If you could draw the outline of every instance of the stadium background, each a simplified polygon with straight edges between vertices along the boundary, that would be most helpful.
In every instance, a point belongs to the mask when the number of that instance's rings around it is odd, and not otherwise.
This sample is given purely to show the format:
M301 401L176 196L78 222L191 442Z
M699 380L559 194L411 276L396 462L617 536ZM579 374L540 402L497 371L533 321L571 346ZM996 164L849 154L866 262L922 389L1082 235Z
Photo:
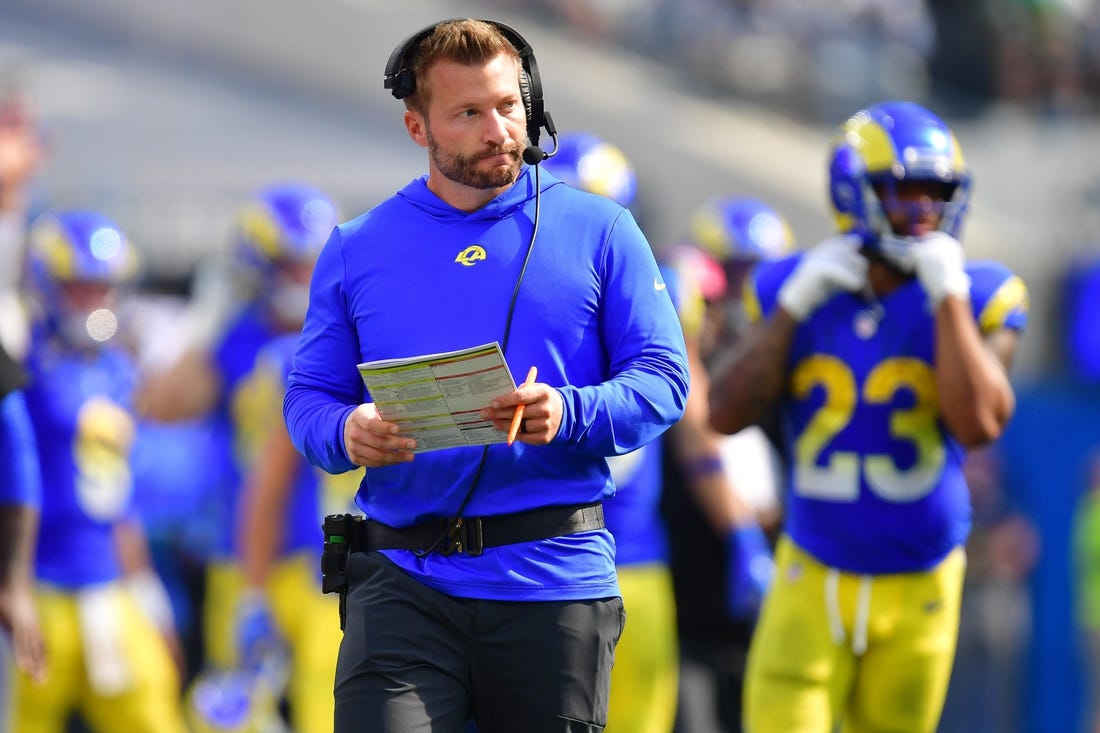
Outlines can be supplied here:
M40 193L48 203L98 206L119 220L145 252L153 275L171 282L226 245L233 208L245 193L275 178L309 180L333 194L351 215L376 203L423 169L423 153L407 141L396 104L381 88L382 69L392 48L407 34L436 19L468 15L495 18L516 26L536 50L548 106L560 130L590 130L621 146L639 171L642 223L656 246L683 238L689 211L711 193L746 193L761 196L789 218L799 244L811 245L830 230L825 207L825 158L829 137L838 122L862 104L896 96L921 101L937 109L954 128L977 179L965 241L970 256L998 258L1020 273L1031 287L1033 318L1015 369L1021 408L1006 440L1010 486L1041 532L1043 553L1032 581L1034 618L1024 695L1027 731L1074 731L1081 713L1081 667L1073 624L1068 538L1074 510L1100 439L1100 393L1074 375L1063 355L1062 277L1079 257L1100 255L1100 137L1095 69L1100 67L1100 10L1067 23L1081 50L1074 77L1052 61L1050 75L1029 87L1023 70L1051 57L1059 39L1045 38L1043 48L1009 42L1023 32L1006 18L1033 18L1034 3L808 2L734 3L717 0L488 1L258 0L167 2L163 0L6 0L0 7L0 84L25 86L43 118L53 148ZM980 13L995 5L1018 13L992 19Z

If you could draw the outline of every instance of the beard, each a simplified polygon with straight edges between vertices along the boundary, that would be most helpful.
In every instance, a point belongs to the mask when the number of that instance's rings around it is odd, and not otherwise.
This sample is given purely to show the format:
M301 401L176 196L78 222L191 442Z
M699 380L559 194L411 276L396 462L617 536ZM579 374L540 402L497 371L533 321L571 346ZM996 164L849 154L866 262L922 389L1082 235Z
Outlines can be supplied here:
M437 169L447 178L457 183L476 189L487 190L509 186L517 180L521 167L523 146L517 143L496 147L473 156L444 152L431 131L430 126L426 126L425 133L429 146L430 155ZM497 165L487 170L479 169L477 164L482 160L505 153L512 159L508 165Z

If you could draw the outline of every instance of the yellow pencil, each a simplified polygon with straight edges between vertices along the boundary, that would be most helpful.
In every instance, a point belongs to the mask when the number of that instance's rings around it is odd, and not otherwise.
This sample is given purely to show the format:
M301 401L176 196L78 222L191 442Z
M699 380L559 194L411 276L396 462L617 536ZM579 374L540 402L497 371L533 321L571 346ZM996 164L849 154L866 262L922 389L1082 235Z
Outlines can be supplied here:
M507 445L512 445L518 434L523 418L525 405L521 403L516 406L507 436ZM537 374L537 366L532 366L529 371L525 380L522 386L529 386L534 384Z

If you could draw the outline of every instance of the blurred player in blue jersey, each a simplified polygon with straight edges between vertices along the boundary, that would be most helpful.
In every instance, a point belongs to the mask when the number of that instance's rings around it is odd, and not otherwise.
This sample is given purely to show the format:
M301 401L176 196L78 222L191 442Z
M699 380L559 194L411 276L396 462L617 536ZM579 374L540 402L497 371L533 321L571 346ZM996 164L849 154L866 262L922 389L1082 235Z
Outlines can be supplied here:
M21 674L15 680L15 729L27 733L62 733L70 715L77 712L95 731L183 731L178 673L167 642L174 630L161 626L164 592L144 561L138 535L131 530L132 475L128 458L135 425L130 407L136 369L130 352L121 344L125 326L118 318L119 289L135 276L135 251L117 226L105 217L92 211L61 211L41 216L30 229L28 287L35 305L27 367L31 378L25 394L39 452L43 488L41 521L35 554L36 574L35 598L45 640L48 670L42 685Z
M223 525L218 517L227 491L233 490L236 475L227 449L226 428L213 414L190 420L166 422L144 419L137 423L131 458L134 486L134 508L147 534L152 562L169 593L172 610L183 647L186 685L203 667L203 657L201 613L206 570L215 531ZM129 294L125 311L127 323L132 326L140 381L171 366L191 341L192 323L197 298L193 287L187 294L143 290Z
M756 615L772 573L771 545L763 530L772 529L779 516L778 457L770 439L754 425L727 437L710 428L707 400L708 369L720 351L734 345L746 322L739 294L746 271L755 262L787 253L793 239L786 221L771 207L752 197L723 195L709 198L691 214L690 240L664 249L659 256L692 282L703 301L702 321L694 327L684 324L692 361L692 392L684 418L670 431L661 511L668 526L680 645L680 696L675 729L677 733L711 733L741 730L741 695L745 660Z
M42 487L35 437L23 391L26 381L26 373L0 345L0 638L0 731L9 731L11 706L10 699L10 669L12 664L38 682L43 680L45 672L44 645L33 599L33 554L40 509Z
M658 509L661 492L663 436L628 454L607 459L616 487L616 496L604 504L605 522L615 539L616 551L615 561L628 622L616 648L606 732L666 733L671 730L675 711L677 683L677 653L674 600L668 562L667 536ZM606 196L628 209L635 201L637 186L635 171L622 150L591 133L567 133L560 135L557 154L543 164L545 169L574 187ZM681 298L675 270L661 270L665 285L679 311Z
M243 480L239 532L244 591L235 614L237 649L244 670L251 675L253 706L262 707L265 699L280 694L283 681L295 733L321 733L332 730L333 707L332 686L341 636L337 597L322 594L318 549L323 541L321 526L324 515L351 511L360 473L324 477L293 447L281 415L282 398L298 340L297 332L272 339L257 355L255 366L242 383L255 399L255 410L268 410L263 436L256 445L258 459L251 462Z
M263 445L272 427L280 422L281 389L275 389L268 379L252 379L258 353L274 338L300 330L308 299L309 282L316 256L337 221L336 204L313 186L292 182L267 185L241 207L232 257L236 297L219 328L192 346L176 364L143 384L140 405L147 418L165 421L191 419L212 412L229 430L235 487L224 496L220 511L222 522L208 569L204 615L205 661L214 673L242 668L240 631L253 635L268 606L250 603L258 598L245 594L246 582L240 564L241 499L245 477L264 460ZM316 558L309 562L298 555L282 577L293 579L279 585L288 596L275 605L305 603L317 593ZM311 716L304 696L292 691L291 697L299 697L295 717L301 731L329 725L331 716ZM297 503L293 512L277 518L280 524L296 518L313 525L310 537L315 541L320 518L314 504L303 518ZM287 547L302 549L304 540L299 534L287 534L279 527ZM305 669L302 677L294 677L303 685L312 684L311 673ZM331 690L326 688L324 699L313 704L331 705ZM287 643L306 642L307 636L287 636Z
M1016 405L1008 369L1027 318L1027 293L1023 282L1004 266L990 261L967 261L959 237L966 214L971 180L954 134L935 114L914 103L893 100L859 111L842 124L832 144L829 195L840 233L801 254L760 265L753 275L751 304L759 322L715 381L711 396L711 422L729 434L780 409L791 462L784 532L778 543L776 578L765 601L750 649L745 694L745 725L753 733L827 733L834 730L932 733L941 713L956 644L965 561L963 548L970 526L970 502L962 468L965 448L987 443L1000 436Z
M794 244L793 234L787 220L773 207L754 197L742 195L715 195L702 202L690 215L690 234L686 245L702 251L720 268L724 279L708 275L705 281L711 284L703 290L708 312L700 346L709 367L720 352L734 343L747 326L742 296L747 273L760 260L777 258L789 254Z

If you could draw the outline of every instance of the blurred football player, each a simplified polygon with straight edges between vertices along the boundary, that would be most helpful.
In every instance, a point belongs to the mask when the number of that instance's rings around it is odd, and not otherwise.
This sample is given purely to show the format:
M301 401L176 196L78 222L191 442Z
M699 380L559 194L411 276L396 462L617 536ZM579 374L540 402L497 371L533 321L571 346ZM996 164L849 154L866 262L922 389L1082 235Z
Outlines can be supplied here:
M722 349L731 346L747 325L741 297L746 274L758 260L782 257L790 253L794 244L793 233L787 220L772 207L757 198L737 195L721 195L709 198L696 208L690 218L690 245L700 249L721 267L724 276L723 289L716 293L704 293L708 306L708 317L701 346L709 364Z
M314 260L337 222L337 206L317 188L299 183L277 183L260 190L243 205L238 215L237 236L231 255L234 298L222 304L219 328L201 335L177 363L142 384L140 406L148 419L167 421L189 419L211 412L228 427L236 476L233 489L226 493L220 514L223 519L207 573L203 627L205 659L212 673L236 671L270 660L262 651L278 654L280 644L299 645L289 650L291 662L317 659L319 665L290 671L290 690L295 727L302 732L331 729L333 669L326 665L334 657L339 637L319 641L315 634L292 632L287 626L278 634L273 611L306 607L319 599L316 558L305 557L303 547L318 548L321 516L315 502L302 498L265 528L277 551L288 550L283 567L273 571L269 589L278 585L278 600L249 590L240 562L241 542L257 540L255 535L240 536L242 501L246 476L273 458L264 454L272 427L281 427L281 383L256 376L257 355L279 335L298 333L304 320ZM316 705L327 707L328 713L316 711ZM308 648L318 643L320 652Z
M332 684L341 637L338 596L322 593L318 549L323 543L321 525L325 515L358 511L352 502L363 473L350 472L336 476L324 474L309 464L293 446L281 416L282 397L298 340L297 332L276 337L258 353L254 368L245 380L258 398L257 410L265 406L273 412L265 421L266 432L257 446L261 459L252 462L244 478L240 517L240 554L245 587L236 611L237 651L244 669L252 671L256 679L252 685L262 691L277 688L278 664L286 665L287 697L296 733L321 733L331 730L333 714Z
M201 616L206 570L216 530L223 525L219 516L226 492L234 488L237 475L228 450L227 427L212 414L190 420L163 422L146 419L137 420L131 459L134 488L134 509L146 532L152 563L168 591L185 662L185 686L201 670L203 661ZM164 369L169 368L186 348L196 296L193 288L181 294L147 287L128 294L124 317L134 336L139 382Z
M604 505L605 523L615 538L617 571L624 605L629 620L615 652L607 726L608 733L666 733L671 730L676 706L677 680L677 645L675 633L675 609L668 565L666 532L658 510L661 488L661 437L626 455L611 457L608 462L616 487L616 496ZM559 136L557 153L541 165L569 185L611 198L628 209L635 203L637 185L635 172L622 150L591 133L567 133ZM664 285L676 303L679 293L674 271L664 270Z
M95 211L75 210L48 213L36 220L29 232L27 288L33 303L31 347L26 361L30 377L25 396L37 443L43 487L41 521L35 553L35 599L46 645L47 674L40 684L25 674L17 674L15 689L15 729L27 733L63 733L69 717L76 712L95 731L183 731L178 670L172 655L176 641L163 589L148 563L131 511L132 481L129 454L135 428L131 402L136 366L122 339L126 327L119 317L119 294L136 274L135 250L115 223Z
M34 433L23 392L26 382L26 373L0 344L0 666L4 671L0 678L0 731L10 730L10 667L20 668L38 682L45 678L44 644L33 599L33 554L41 503L41 476Z
M710 396L712 425L729 434L781 410L791 462L784 530L777 547L777 572L762 609L749 654L745 692L745 727L755 733L827 733L834 730L930 733L936 729L948 684L956 644L965 561L963 546L970 527L969 496L962 469L965 449L998 439L1015 409L1015 396L1007 373L1027 317L1027 290L1022 281L998 262L968 262L959 239L967 212L971 178L954 134L938 116L914 103L892 100L860 110L841 125L831 147L830 200L839 232L804 253L758 265L749 288L759 320L729 364L718 373Z
M668 525L680 644L680 696L676 724L676 733L730 733L741 729L741 697L745 660L757 612L772 571L771 545L763 530L772 530L779 517L779 458L770 439L755 425L725 437L709 427L707 397L709 366L722 351L734 347L745 322L739 291L746 272L759 259L782 256L794 241L788 224L775 210L755 198L740 196L713 196L692 213L690 240L665 249L659 256L691 282L703 299L702 323L684 323L692 369L692 388L685 416L668 434L662 512Z

